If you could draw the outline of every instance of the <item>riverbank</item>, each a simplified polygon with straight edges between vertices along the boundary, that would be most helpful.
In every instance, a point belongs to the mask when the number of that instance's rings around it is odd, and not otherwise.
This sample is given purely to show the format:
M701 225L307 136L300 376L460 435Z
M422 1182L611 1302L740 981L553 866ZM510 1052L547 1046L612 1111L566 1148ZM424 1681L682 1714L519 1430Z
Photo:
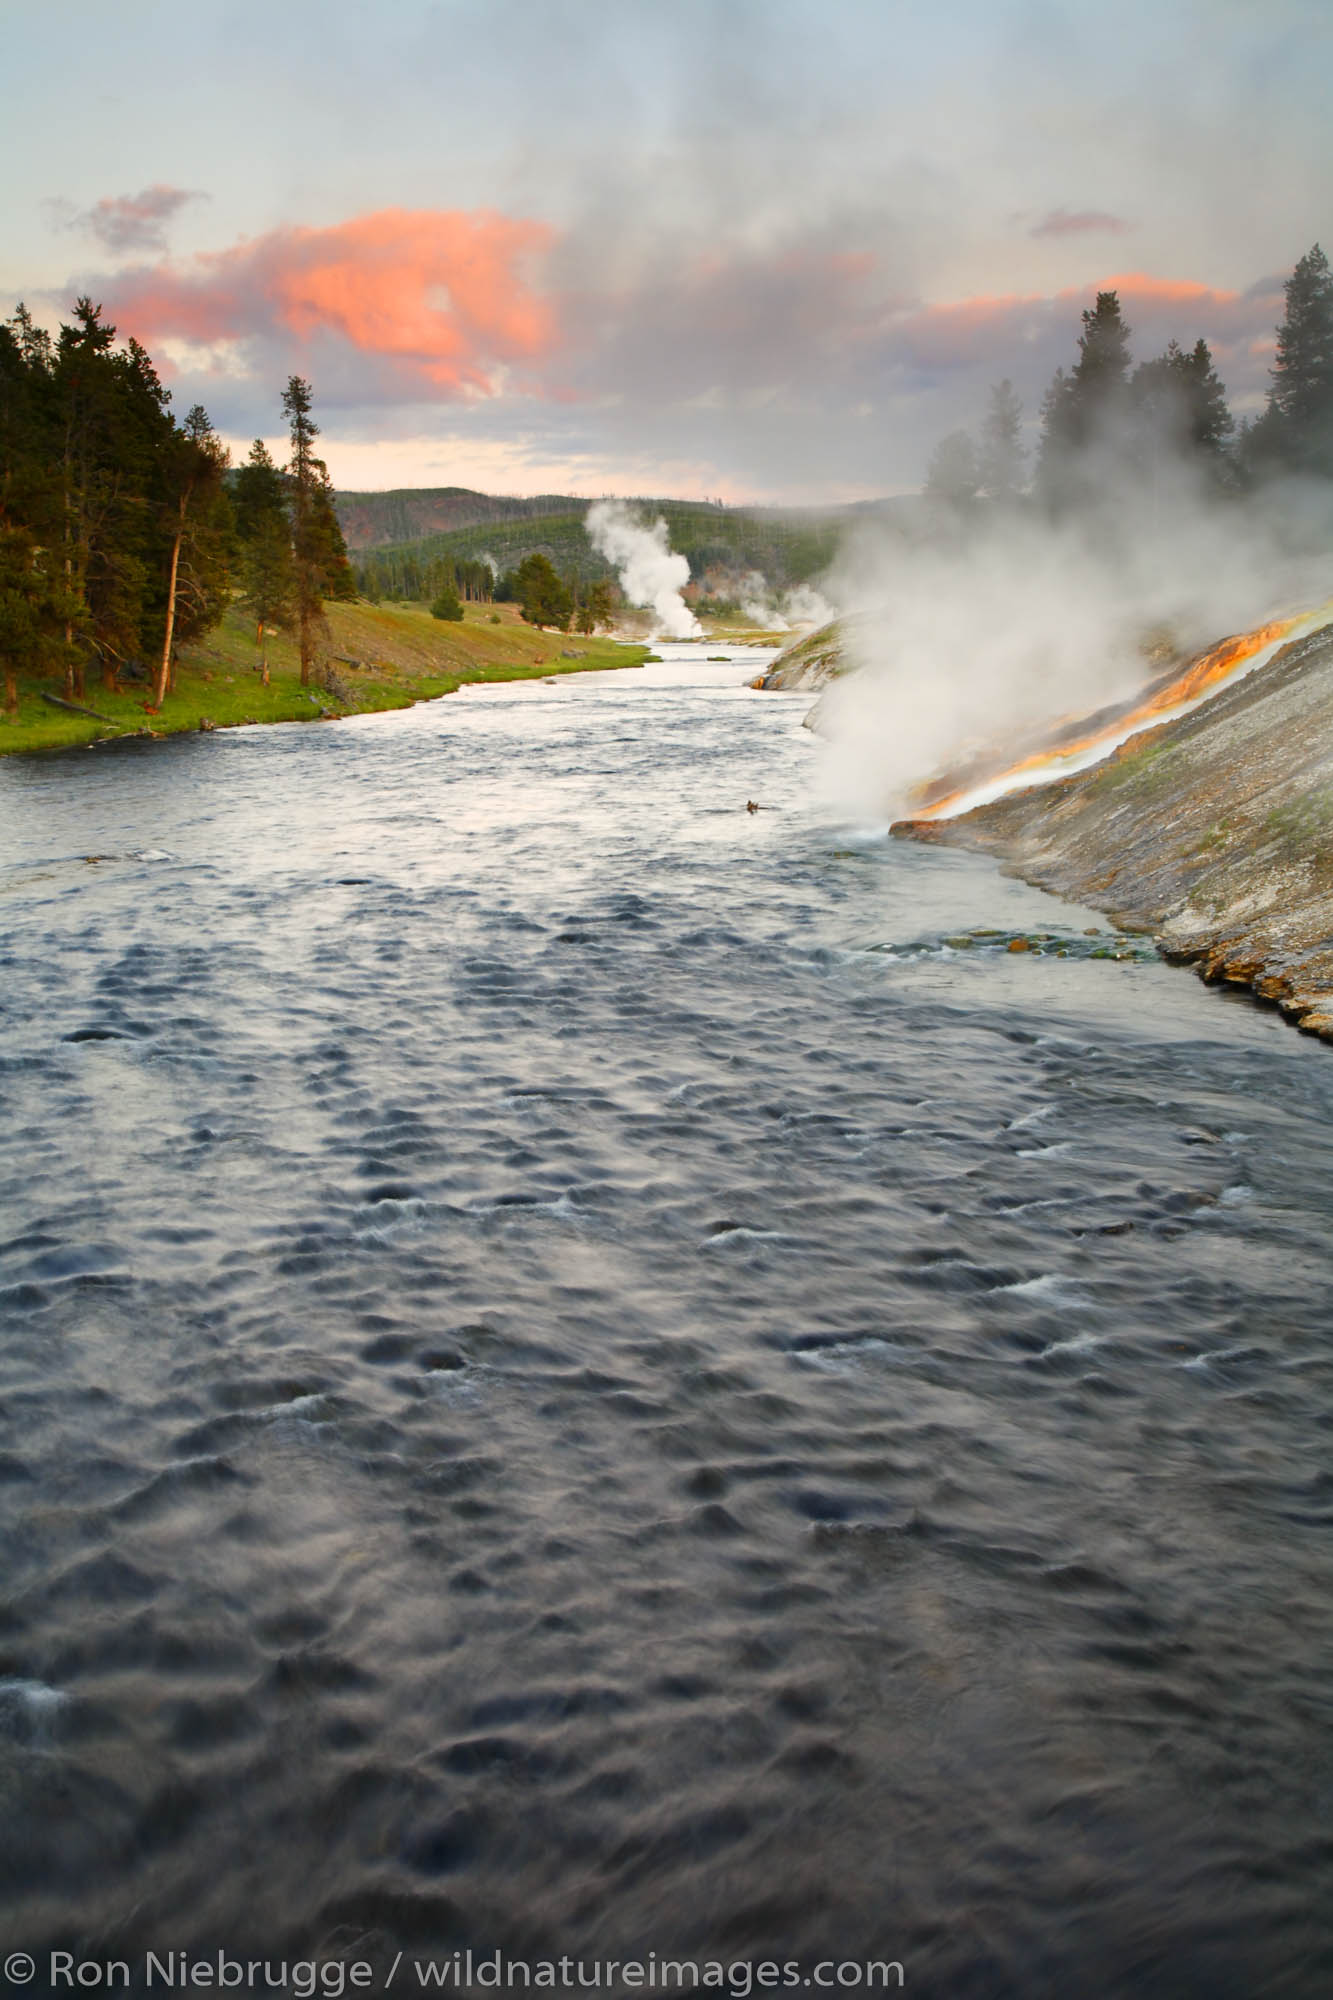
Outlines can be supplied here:
M788 644L764 674L756 679L754 687L766 691L817 690L847 670L845 619L836 619L805 634Z
M899 822L899 836L992 852L1008 871L1037 886L1105 911L1123 928L1149 933L1168 962L1193 965L1205 980L1248 990L1312 1034L1333 1042L1333 668L1333 626L1322 627L1176 721L1136 734L1106 761L1074 776L1009 796L950 819Z
M234 608L204 640L181 649L176 688L157 713L149 711L150 683L125 681L117 693L90 681L81 704L95 716L52 706L43 696L60 691L51 679L20 678L18 715L0 714L0 754L78 747L128 734L166 735L249 724L319 720L399 708L452 693L464 685L638 666L650 655L648 646L544 630L525 624L512 605L467 605L461 623L435 620L423 606L329 603L325 608L329 634L326 665L318 670L317 685L301 686L296 643L286 631L272 633L267 644L269 683L262 683L252 621Z
M901 821L892 829L899 837L990 852L1014 875L1040 888L1105 912L1123 929L1148 934L1168 962L1193 966L1206 981L1239 987L1274 1005L1305 1031L1333 1042L1333 652L1333 624L1284 646L1267 664L1227 685L1185 717L1138 733L1098 765L950 817ZM789 647L754 685L768 689L818 691L848 670L845 621L836 621ZM807 723L818 729L818 702Z

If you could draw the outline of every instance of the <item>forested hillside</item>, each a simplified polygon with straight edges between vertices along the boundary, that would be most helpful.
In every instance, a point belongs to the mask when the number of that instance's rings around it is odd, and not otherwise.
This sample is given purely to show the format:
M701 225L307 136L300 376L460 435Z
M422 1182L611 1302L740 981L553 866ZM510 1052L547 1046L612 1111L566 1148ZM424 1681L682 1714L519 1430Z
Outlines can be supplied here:
M567 512L582 504L566 495L543 495L521 498L488 495L468 488L454 487L410 488L376 492L339 492L335 505L349 550L356 552L392 545L398 545L491 522L504 522Z
M750 510L670 500L631 502L648 518L666 519L672 549L687 556L693 581L758 571L773 590L808 582L826 569L853 514L846 508L818 514L789 510ZM588 503L571 498L561 503L564 511L536 512L545 502L518 503L535 509L528 517L494 518L360 552L356 567L361 586L370 596L423 596L427 571L444 561L460 564L490 558L500 573L515 569L528 555L544 554L562 576L584 583L613 578L613 567L593 549L584 528ZM406 495L342 496L338 508L346 525L346 503L366 498L409 499Z

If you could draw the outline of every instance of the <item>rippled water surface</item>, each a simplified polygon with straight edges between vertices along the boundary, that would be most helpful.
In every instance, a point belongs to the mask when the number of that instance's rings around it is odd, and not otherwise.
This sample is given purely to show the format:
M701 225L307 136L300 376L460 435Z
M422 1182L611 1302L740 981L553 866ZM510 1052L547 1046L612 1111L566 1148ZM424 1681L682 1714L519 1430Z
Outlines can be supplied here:
M0 1603L0 1841L6 1947L119 1955L202 1946L390 1956L397 1950L902 1960L908 1991L954 1996L1325 1994L1333 1983L1333 1373L1329 1050L1161 965L1088 959L1091 914L1052 902L970 857L888 843L813 805L803 698L755 695L687 650L661 668L466 693L399 715L0 764L0 1395L5 1562ZM1056 931L1069 958L942 943L973 927Z

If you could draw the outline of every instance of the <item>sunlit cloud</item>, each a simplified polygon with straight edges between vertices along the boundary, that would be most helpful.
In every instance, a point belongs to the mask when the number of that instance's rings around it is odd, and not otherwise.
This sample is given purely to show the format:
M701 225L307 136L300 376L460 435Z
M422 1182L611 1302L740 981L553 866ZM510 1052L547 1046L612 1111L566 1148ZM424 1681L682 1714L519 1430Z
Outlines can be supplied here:
M497 212L386 209L321 227L290 225L190 259L167 258L78 282L157 358L181 408L200 400L230 439L272 429L283 379L294 370L313 380L328 456L343 480L460 483L503 490L670 491L848 497L915 484L938 436L981 419L991 383L1010 377L1032 424L1053 371L1076 360L1081 315L1101 289L1119 292L1137 361L1206 338L1237 410L1253 409L1267 387L1267 345L1282 308L1280 278L1264 278L1242 290L1139 269L1076 284L933 299L909 284L897 244L847 226L836 234L807 222L761 245L719 232L698 244L576 220L564 228Z
M322 228L283 227L225 250L122 272L101 281L103 297L121 327L147 343L183 340L206 350L248 342L256 372L273 364L297 366L316 342L379 362L397 382L399 396L447 398L497 394L514 371L523 372L552 349L557 337L554 311L529 272L554 238L548 225L484 210L472 212L388 209Z
M1248 351L1281 305L1281 294L1253 287L1243 292L1214 288L1197 281L1134 272L1109 275L1088 285L1048 294L985 296L925 305L903 316L896 336L916 365L943 370L966 368L988 359L1012 372L1028 349L1062 344L1065 363L1071 362L1081 309L1091 306L1096 292L1115 291L1134 336L1139 358L1173 338L1190 345L1201 336L1220 352Z

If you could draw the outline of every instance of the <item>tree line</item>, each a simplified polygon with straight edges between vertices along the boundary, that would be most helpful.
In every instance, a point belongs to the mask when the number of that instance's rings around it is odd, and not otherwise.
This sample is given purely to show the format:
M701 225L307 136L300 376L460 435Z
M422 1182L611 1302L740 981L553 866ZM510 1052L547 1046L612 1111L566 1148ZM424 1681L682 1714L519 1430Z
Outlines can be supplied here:
M323 599L356 595L326 467L316 454L310 385L292 375L282 398L291 441L290 461L279 469L260 440L236 473L204 409L196 404L179 423L148 352L132 337L121 346L101 307L82 297L54 338L21 306L0 328L0 658L6 711L17 711L19 673L54 679L68 700L83 700L91 674L113 691L129 680L151 687L149 706L159 708L172 688L178 649L213 628L237 593L256 620L259 642L273 623L292 623L298 632L303 684L311 680L323 636Z
M1278 477L1299 476L1333 480L1333 273L1318 243L1299 262L1284 288L1285 307L1265 409L1256 419L1236 424L1205 340L1187 349L1172 340L1162 355L1133 366L1131 335L1116 291L1099 292L1093 307L1083 312L1077 362L1057 371L1042 402L1040 436L1030 489L1033 500L1056 513L1150 492L1156 500L1162 482L1183 468L1202 487L1222 496L1248 491ZM933 501L964 511L979 499L1009 505L1028 491L1022 405L1008 379L994 386L978 440L961 430L942 438L930 462L924 492Z
M353 565L357 592L372 604L387 600L426 602L451 589L462 602L487 603L494 601L497 569L484 559L425 557L411 550L392 549L367 555Z
M523 618L530 623L567 631L572 626L586 636L611 622L614 609L623 599L618 587L604 578L582 579L576 574L563 578L546 555L535 551L496 581L497 600L518 603Z
M616 584L605 578L584 579L576 571L563 576L545 552L532 552L511 568L500 572L483 559L420 556L410 550L390 550L369 556L355 566L355 581L360 594L373 602L389 599L429 604L432 614L443 620L462 620L464 603L514 603L528 623L589 634L611 622L613 612L624 599Z

